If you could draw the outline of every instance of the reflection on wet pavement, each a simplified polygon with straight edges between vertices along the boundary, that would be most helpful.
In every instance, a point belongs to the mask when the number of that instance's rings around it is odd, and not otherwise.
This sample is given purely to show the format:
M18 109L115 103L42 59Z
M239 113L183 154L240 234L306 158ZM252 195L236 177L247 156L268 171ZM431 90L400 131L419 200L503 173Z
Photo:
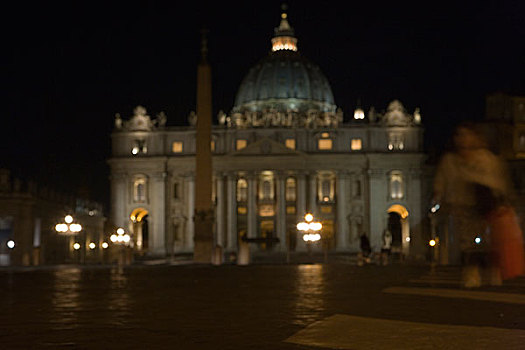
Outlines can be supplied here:
M295 308L295 317L294 324L302 326L305 326L319 319L324 309L324 290L325 286L323 278L323 265L319 264L314 265L297 265L297 280L295 284L296 291L295 292L296 297Z
M424 271L377 267L362 268L345 265L319 264L315 265L254 265L243 267L228 265L217 267L199 265L146 267L142 266L130 266L119 272L117 268L89 266L83 267L67 266L48 268L9 270L0 270L0 349L63 348L152 349L310 349L301 344L283 343L283 341L311 324L336 314L420 322L471 324L509 328L525 328L525 313L514 305L479 306L480 301L471 301L437 298L428 303L428 297L383 293L386 287L408 281L422 275Z
M77 319L80 309L79 298L79 294L81 271L79 268L72 268L70 269L62 269L54 271L54 278L53 291L51 299L54 312L49 314L49 321L55 325L54 329L69 329L78 327Z

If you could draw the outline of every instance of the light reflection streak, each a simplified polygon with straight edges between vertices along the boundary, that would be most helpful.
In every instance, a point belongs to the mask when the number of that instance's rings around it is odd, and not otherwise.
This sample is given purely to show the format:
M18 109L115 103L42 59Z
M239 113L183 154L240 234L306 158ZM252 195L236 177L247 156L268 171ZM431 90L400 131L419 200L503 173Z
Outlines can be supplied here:
M110 280L109 303L109 313L110 311L109 324L120 325L126 322L131 316L131 308L130 297L128 291L128 277L118 267L111 270Z
M314 265L298 265L295 285L296 289L295 293L296 297L295 308L295 317L294 324L302 326L305 326L319 319L325 309L324 302L324 294L325 292L323 270L323 265L319 264Z
M79 301L79 290L81 275L81 270L78 268L69 268L67 269L58 269L54 271L54 288L52 298L53 312L50 313L50 322L58 325L55 329L69 329L78 327L78 313L80 308Z

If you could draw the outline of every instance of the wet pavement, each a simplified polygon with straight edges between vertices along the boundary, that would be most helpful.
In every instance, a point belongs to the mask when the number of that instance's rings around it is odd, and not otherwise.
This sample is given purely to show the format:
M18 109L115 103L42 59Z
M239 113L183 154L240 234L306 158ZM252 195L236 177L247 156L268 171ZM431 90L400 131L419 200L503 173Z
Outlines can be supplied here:
M490 293L509 293L519 298L525 295L525 280L510 281L502 287L481 288L489 295L489 300L477 300L460 296L444 297L414 293L386 293L390 287L422 288L426 287L456 289L453 285L434 284L429 276L429 268L422 266L371 266L359 267L348 264L316 264L312 265L253 265L244 267L225 265L217 267L198 265L170 266L130 266L121 273L114 267L88 267L66 266L50 268L0 270L0 349L56 348L175 349L319 349L300 340L305 329L316 322L343 319L346 327L358 328L347 322L362 319L389 321L402 321L408 324L434 324L452 326L491 327L510 331L510 337L521 337L525 326L525 305L518 302L505 302L490 300ZM439 280L446 276L457 276L458 271L441 272ZM337 348L337 339L329 339L327 347ZM394 335L377 333L377 338L386 339ZM365 348L356 342L355 349ZM325 337L336 337L332 333Z

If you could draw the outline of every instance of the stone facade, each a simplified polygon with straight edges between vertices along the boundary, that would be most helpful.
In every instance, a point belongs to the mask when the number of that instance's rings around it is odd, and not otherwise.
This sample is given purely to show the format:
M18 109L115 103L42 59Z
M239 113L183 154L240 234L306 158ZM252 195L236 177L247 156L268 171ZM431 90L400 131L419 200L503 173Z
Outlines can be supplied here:
M228 252L236 252L241 238L279 238L279 243L262 243L254 248L262 254L266 252L305 251L305 246L295 227L308 211L324 224L323 236L331 251L347 253L359 251L359 235L369 235L374 251L381 250L383 232L389 224L388 216L397 215L400 231L394 240L404 254L422 255L424 247L421 224L424 213L422 197L423 178L422 169L425 158L423 151L423 130L419 108L411 115L398 100L391 102L385 112L378 113L372 108L366 115L359 107L353 117L345 121L342 111L334 104L330 86L318 68L299 56L293 31L284 14L272 42L272 52L252 70L241 85L236 104L230 113L219 112L217 125L212 127L213 199L215 215L214 242ZM137 107L132 118L124 121L118 114L112 136L112 157L108 160L111 170L111 220L114 225L124 227L132 233L136 249L150 255L159 256L192 251L194 246L196 114L190 113L188 127L167 127L165 114L150 118L143 107Z

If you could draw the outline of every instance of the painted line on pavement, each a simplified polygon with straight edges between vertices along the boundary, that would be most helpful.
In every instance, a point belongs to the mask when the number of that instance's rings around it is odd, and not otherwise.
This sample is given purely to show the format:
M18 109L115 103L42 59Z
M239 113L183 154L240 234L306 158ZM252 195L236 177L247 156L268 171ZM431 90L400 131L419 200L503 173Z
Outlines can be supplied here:
M520 349L525 343L525 330L517 329L507 329L491 327L480 327L457 325L450 325L412 322L361 317L341 314L337 314L316 322L286 339L285 342L303 345L337 349L367 350L374 349L390 349L394 350L403 349Z
M403 294L425 296L468 299L487 301L517 304L521 304L525 305L525 295L521 294L488 292L478 291L470 291L453 289L423 288L397 287L388 287L381 292L385 293L398 294Z

